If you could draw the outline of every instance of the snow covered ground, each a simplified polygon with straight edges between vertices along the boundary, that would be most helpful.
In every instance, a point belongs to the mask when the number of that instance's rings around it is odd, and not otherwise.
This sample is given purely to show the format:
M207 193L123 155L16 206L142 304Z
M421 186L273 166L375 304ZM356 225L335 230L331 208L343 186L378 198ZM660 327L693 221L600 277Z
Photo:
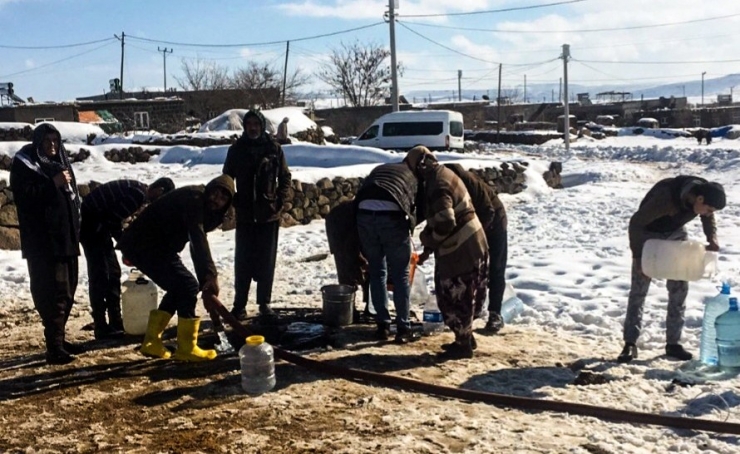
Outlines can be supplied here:
M502 194L509 216L509 262L507 277L526 307L511 330L526 330L531 342L555 336L569 339L570 344L558 348L571 349L585 365L597 364L596 369L614 380L602 385L593 385L588 393L570 386L545 386L536 390L541 398L575 401L630 410L740 422L738 378L706 382L668 392L667 387L674 378L685 379L693 364L674 363L663 357L667 295L664 281L654 281L645 307L644 330L639 342L641 359L625 366L610 362L622 349L621 333L630 281L630 255L627 236L627 222L648 189L661 178L683 174L695 174L724 184L728 197L728 207L717 214L720 245L720 276L690 284L683 342L688 349L698 355L704 299L715 295L721 278L740 288L740 185L736 180L740 163L740 141L715 139L711 145L699 145L691 138L662 139L648 136L618 136L599 141L578 139L567 152L559 140L539 146L489 146L477 154L443 154L443 160L460 161L468 167L483 167L514 159L528 160L527 191L516 195ZM115 164L103 159L103 151L113 145L83 146L93 151L89 160L75 165L78 182L101 181L124 177L151 181L167 174L179 185L204 183L219 174L227 147L160 147L164 152L150 164ZM316 294L322 285L336 282L332 259L305 264L300 259L328 251L323 222L315 223L281 230L274 300L276 304L294 303L298 295ZM609 452L737 452L738 437L611 424L578 418L567 423L581 427L591 441ZM295 180L315 181L322 177L366 175L375 164L400 160L403 155L369 148L300 144L284 147ZM0 251L0 318L12 313L33 311L26 268L19 252ZM228 303L232 296L234 232L210 233L211 250L222 278L222 299ZM552 160L563 161L563 190L553 190L545 186L541 174ZM86 312L87 276L83 258L80 264L79 311ZM691 238L704 241L699 221L687 225ZM0 143L0 154L12 155L22 143ZM433 259L421 267L431 288ZM529 345L505 345L507 349L517 348L526 356ZM492 382L490 390L507 394L507 388ZM486 370L485 357L472 360L479 369ZM539 416L526 413L518 416L524 423ZM8 173L0 171L0 179L7 179ZM71 150L83 145L69 144Z

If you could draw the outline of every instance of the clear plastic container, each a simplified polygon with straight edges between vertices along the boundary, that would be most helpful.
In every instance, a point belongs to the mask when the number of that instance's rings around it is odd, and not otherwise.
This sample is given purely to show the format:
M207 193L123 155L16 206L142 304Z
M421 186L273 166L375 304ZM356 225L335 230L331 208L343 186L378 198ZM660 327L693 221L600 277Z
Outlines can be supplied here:
M524 308L522 300L516 296L512 296L502 303L501 315L503 319L505 324L511 323L513 319L522 313Z
M431 335L440 333L444 331L445 326L442 314L438 306L435 293L428 296L428 297L424 305L423 312L423 321L424 333L427 335Z
M723 283L719 294L707 300L705 305L702 325L700 355L700 359L703 364L713 366L718 364L718 355L716 341L717 336L716 331L715 324L717 317L725 312L729 309L730 287L729 283Z
M265 342L264 336L251 336L246 339L246 343L239 351L241 370L241 382L243 390L247 393L253 395L258 395L268 392L273 389L276 383L273 349L271 345Z
M718 253L707 251L704 244L695 240L681 241L650 239L645 242L641 259L642 271L648 276L659 279L667 279L683 281L696 281L706 277L710 277L716 273L717 269Z
M729 300L729 310L716 318L715 325L717 336L716 341L718 353L718 361L720 368L727 370L740 371L740 312L738 312L738 299L732 296Z
M133 335L142 335L146 333L150 312L158 308L158 291L156 285L142 274L136 270L131 270L129 277L122 285L121 304L121 308L124 331L128 334Z

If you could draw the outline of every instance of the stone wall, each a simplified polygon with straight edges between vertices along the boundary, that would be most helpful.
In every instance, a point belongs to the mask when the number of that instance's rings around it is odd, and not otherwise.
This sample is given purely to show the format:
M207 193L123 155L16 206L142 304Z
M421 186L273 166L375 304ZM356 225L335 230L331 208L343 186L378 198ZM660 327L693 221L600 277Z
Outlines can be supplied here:
M290 227L296 225L307 224L314 220L321 220L338 204L354 198L365 178L351 178L335 177L332 179L324 178L315 183L306 183L296 180L292 182L289 201L285 202L283 215L281 219L281 227ZM526 189L524 173L529 164L525 161L503 162L499 168L470 169L501 193L518 193ZM0 180L0 249L11 250L20 250L20 240L17 215L12 193L5 180ZM561 188L561 179L562 163L553 162L543 176L550 187ZM234 212L229 211L221 228L226 231L235 228ZM85 196L100 183L92 181L78 186L81 197Z
M0 142L9 141L32 141L33 129L30 125L24 127L20 128L0 128Z

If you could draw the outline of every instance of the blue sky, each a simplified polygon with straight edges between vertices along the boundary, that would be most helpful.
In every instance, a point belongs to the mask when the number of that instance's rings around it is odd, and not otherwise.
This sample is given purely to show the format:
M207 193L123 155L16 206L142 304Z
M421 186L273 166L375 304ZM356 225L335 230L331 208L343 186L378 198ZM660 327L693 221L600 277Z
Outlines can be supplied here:
M589 85L673 83L700 79L703 71L709 79L740 72L740 56L736 53L740 40L740 2L733 0L696 1L692 0L582 0L578 1L534 0L399 0L399 22L396 27L398 58L405 70L399 84L402 92L457 89L457 70L463 70L463 89L496 89L499 63L503 63L503 87L522 87L525 75L529 84L556 83L562 75L561 44L570 43L573 60L569 65L570 82ZM285 41L290 40L289 73L298 68L310 75L325 61L328 53L343 42L361 41L389 46L389 30L382 17L387 8L387 0L198 0L0 0L0 82L13 82L19 96L58 101L106 92L110 78L118 77L120 69L120 43L112 35L127 34L124 67L124 89L163 87L163 57L158 48L174 49L167 57L168 87L176 87L182 58L205 60L234 69L253 59L282 68L285 58ZM294 40L366 26L370 28L322 38L299 41ZM484 13L505 8L538 6L552 3L563 4L510 12ZM48 47L107 39L111 40L80 47L48 49ZM242 44L234 47L196 47L185 44ZM14 49L19 46L39 46L47 49ZM310 88L326 88L314 79ZM454 14L448 16L412 17L436 14ZM267 42L279 42L271 45L254 45Z

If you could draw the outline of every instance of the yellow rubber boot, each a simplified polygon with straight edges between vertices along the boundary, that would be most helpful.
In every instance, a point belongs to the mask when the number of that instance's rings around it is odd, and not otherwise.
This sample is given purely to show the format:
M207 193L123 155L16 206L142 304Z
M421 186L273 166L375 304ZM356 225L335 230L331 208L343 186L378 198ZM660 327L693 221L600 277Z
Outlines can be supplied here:
M176 351L173 356L173 359L183 361L203 361L215 359L218 353L214 350L204 350L198 347L197 343L200 320L199 318L188 319L178 317L178 327L177 334L178 346Z
M159 310L152 310L150 313L147 328L143 342L139 351L146 356L166 359L170 358L171 354L169 350L164 345L161 338L162 334L173 316L167 312Z

